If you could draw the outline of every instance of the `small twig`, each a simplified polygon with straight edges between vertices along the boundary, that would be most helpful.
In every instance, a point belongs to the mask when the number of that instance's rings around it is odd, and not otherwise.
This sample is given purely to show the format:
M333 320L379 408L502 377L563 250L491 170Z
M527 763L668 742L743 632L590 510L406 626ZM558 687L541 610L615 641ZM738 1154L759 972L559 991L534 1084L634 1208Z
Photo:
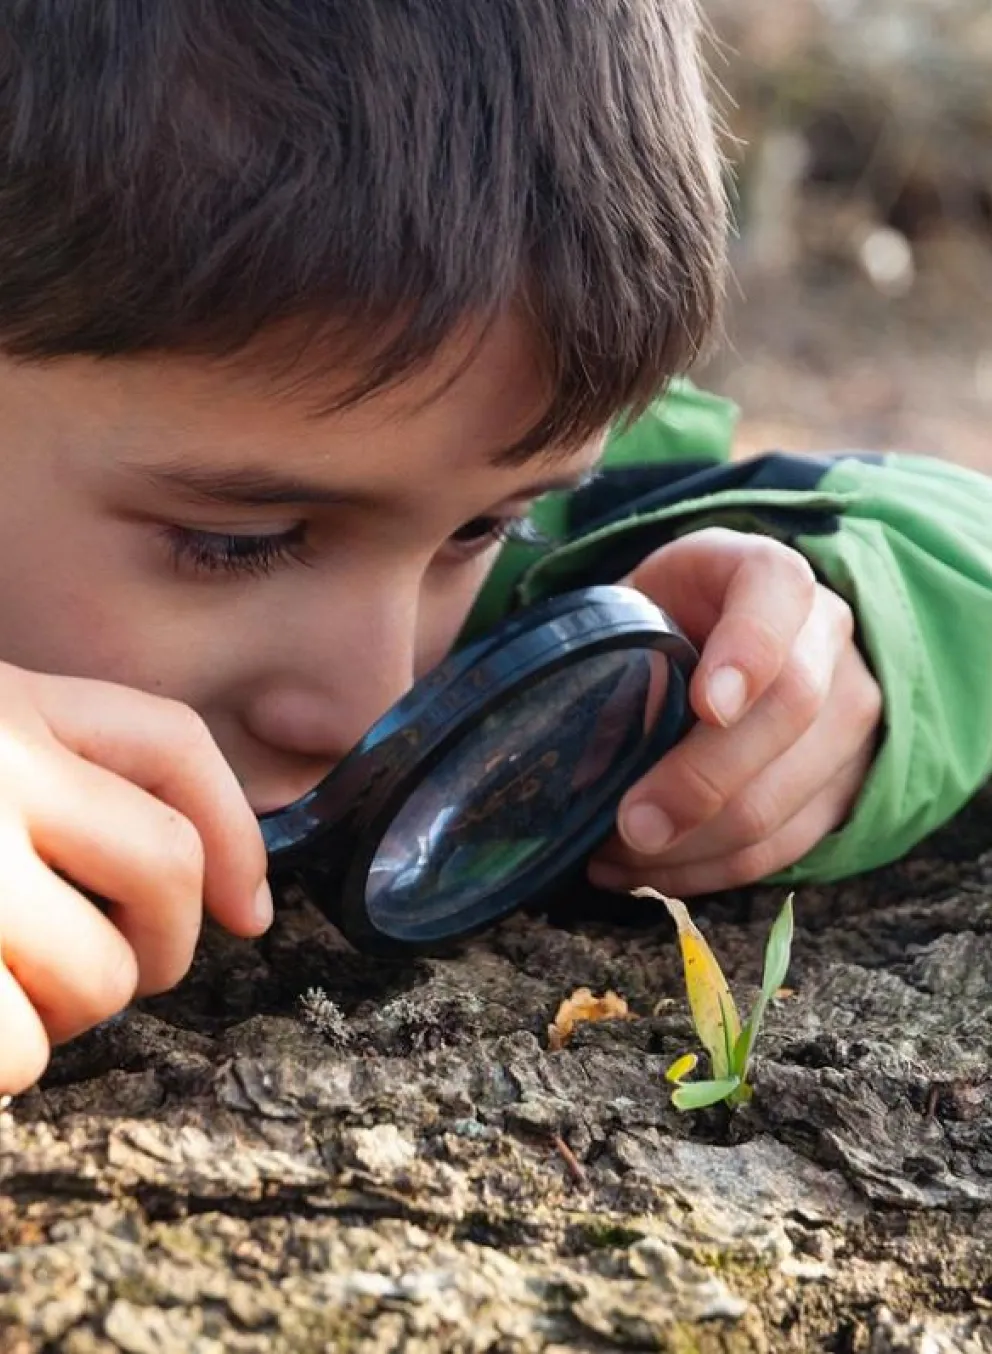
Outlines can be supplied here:
M941 1088L937 1083L932 1083L929 1088L924 1109L924 1118L929 1119L934 1118L937 1110L940 1098Z
M575 1184L584 1189L589 1189L589 1180L584 1168L568 1145L560 1134L554 1133L551 1137L551 1142L564 1162Z

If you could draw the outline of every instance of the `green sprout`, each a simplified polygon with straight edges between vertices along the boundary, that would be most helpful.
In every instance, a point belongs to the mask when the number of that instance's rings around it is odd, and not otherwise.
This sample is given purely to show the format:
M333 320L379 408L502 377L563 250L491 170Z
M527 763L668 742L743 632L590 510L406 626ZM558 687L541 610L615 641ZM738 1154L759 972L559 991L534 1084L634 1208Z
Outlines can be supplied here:
M725 1101L731 1108L748 1102L754 1093L747 1080L752 1053L768 1004L783 985L789 965L794 926L793 895L789 895L773 925L766 946L761 990L746 1021L742 1026L736 1005L718 961L681 901L667 897L650 888L638 888L634 894L661 900L677 925L689 1003L696 1031L710 1059L711 1079L689 1082L684 1081L698 1066L697 1054L684 1054L668 1068L665 1078L675 1085L671 1102L680 1111L699 1109Z

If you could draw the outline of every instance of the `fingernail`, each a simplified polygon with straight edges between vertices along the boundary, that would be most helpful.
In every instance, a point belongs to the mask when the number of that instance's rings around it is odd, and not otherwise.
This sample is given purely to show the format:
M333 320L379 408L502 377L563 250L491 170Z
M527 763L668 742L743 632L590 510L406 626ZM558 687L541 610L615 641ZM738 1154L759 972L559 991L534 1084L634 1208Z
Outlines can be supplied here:
M619 824L620 832L627 846L638 854L651 855L659 853L666 847L675 834L674 825L665 813L653 803L641 802L632 805L622 813Z
M618 867L607 865L596 864L590 866L588 870L588 879L593 886L607 891L625 891L627 874Z
M274 913L272 894L267 880L263 880L254 898L252 906L252 919L256 928L260 933L266 930L272 924Z
M717 668L709 679L708 690L710 703L722 725L730 725L740 714L744 707L747 696L746 678L738 668L731 666Z

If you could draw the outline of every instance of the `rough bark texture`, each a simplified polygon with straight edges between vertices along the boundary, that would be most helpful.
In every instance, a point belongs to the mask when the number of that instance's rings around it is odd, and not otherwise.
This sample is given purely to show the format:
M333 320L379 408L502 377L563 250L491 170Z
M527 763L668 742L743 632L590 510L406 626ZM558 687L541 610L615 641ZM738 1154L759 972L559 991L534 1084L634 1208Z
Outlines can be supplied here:
M308 903L284 910L270 938L255 947L213 934L181 991L135 1011L61 1052L45 1084L0 1115L0 1348L1 1354L206 1351L594 1351L992 1351L992 794L986 792L950 828L901 865L855 882L800 893L791 995L775 1005L762 1036L754 1104L734 1117L675 1114L661 1073L672 1056L693 1046L671 923L645 906L578 898L568 918L517 917L455 957L388 966L346 952ZM779 892L752 889L697 910L740 995L754 983ZM546 1027L561 999L579 985L622 992L639 1018L580 1027L563 1051L548 1051Z

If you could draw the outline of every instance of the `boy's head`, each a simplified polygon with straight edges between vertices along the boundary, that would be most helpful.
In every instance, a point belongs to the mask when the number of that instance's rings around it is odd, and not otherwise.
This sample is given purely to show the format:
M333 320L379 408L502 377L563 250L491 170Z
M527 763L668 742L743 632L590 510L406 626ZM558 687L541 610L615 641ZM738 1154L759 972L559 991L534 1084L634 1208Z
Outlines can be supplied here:
M692 0L10 0L0 50L0 389L5 411L5 488L0 510L0 657L31 667L109 677L174 695L202 710L261 808L302 791L454 636L492 557L478 520L517 514L544 479L589 466L610 420L642 405L694 357L710 328L719 295L725 227L719 169L698 68Z

